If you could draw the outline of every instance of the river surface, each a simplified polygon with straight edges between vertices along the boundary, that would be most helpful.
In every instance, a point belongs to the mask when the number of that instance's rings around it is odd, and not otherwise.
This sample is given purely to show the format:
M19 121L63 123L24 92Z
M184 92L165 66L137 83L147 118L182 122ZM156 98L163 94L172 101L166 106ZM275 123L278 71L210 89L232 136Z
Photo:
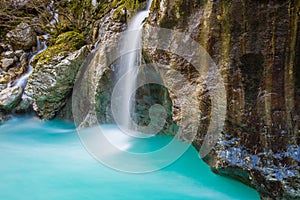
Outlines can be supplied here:
M31 117L26 118L16 118L9 121L0 127L0 198L9 200L18 199L44 199L48 200L59 199L69 200L96 199L175 199L185 200L202 199L220 200L247 199L252 200L259 199L258 193L253 189L234 180L216 175L210 171L209 167L200 159L196 150L192 146L175 162L167 167L155 172L139 174L131 174L117 171L105 166L91 156L84 148L77 134L73 124L56 120L48 122L42 121ZM169 136L155 136L142 145L141 149L132 141L127 141L130 148L137 152L160 147L166 142L171 141ZM103 126L113 132L117 128L113 125Z

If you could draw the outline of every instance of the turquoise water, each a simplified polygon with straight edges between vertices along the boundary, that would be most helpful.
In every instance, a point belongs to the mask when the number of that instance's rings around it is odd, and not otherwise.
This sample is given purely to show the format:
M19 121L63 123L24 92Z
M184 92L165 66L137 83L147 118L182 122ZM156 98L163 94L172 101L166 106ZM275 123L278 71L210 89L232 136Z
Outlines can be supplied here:
M178 199L182 200L205 199L210 199L214 200L219 199L225 200L234 199L259 199L258 193L253 189L233 180L213 174L205 163L199 159L197 151L191 146L186 153L175 162L167 167L155 172L144 174L133 174L123 173L109 168L101 164L93 158L87 152L82 145L76 133L72 124L59 121L43 122L33 118L26 119L14 119L5 124L0 127L0 199L62 199L66 200L87 199ZM150 139L147 143L143 145L142 150L156 148L161 146L163 141L168 141L171 139L166 136L159 136ZM130 144L130 148L138 152L140 151L134 142ZM111 130L115 127L107 126Z

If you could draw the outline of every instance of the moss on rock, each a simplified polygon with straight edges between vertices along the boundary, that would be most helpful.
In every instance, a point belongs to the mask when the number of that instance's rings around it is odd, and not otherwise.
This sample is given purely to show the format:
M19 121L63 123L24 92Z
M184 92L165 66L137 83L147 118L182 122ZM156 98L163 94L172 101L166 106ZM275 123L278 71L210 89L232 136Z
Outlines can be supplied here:
M57 57L65 57L70 53L75 51L79 49L86 44L86 43L85 39L83 35L74 31L71 31L60 34L53 42L54 45L49 47L43 52L39 54L34 58L33 62L38 64L36 65L46 64L50 62L51 62L51 64L55 63L55 59L52 58Z

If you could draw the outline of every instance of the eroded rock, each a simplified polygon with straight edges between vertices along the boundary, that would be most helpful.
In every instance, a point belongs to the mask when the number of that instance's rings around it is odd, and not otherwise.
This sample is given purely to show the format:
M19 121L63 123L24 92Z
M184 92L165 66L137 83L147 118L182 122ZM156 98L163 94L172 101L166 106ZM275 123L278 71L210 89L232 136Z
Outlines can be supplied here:
M162 1L154 0L145 30L147 35L147 25L166 28L186 33L205 48L219 68L226 87L226 95L219 97L225 99L227 103L227 111L224 129L220 134L219 141L205 160L217 173L235 178L256 188L260 193L261 197L268 199L300 199L299 168L299 160L294 156L299 154L299 126L300 106L299 102L300 74L300 59L296 58L300 55L300 40L299 17L300 3L287 4L277 1L260 2L256 1L203 1L193 2L186 0L166 0ZM167 73L161 73L165 83L176 91L185 90L186 88L202 90L201 85L196 86L199 76L193 66L188 65L185 61L166 52L151 48L144 50L144 54L148 56L151 63L160 63L167 66ZM207 130L206 123L210 123L212 105L210 103L211 97L201 100L203 95L199 95L199 110L202 106L207 111L201 113L206 122L202 121L196 138L193 143L196 148L200 149ZM173 104L173 118L177 121L183 120L179 111L183 108L183 103L192 97L186 93L180 92L181 96L170 94ZM174 70L190 80L177 82L170 70ZM180 41L173 40L173 49L180 47ZM170 43L171 38L163 38L166 44ZM287 151L292 145L294 150Z
M21 101L22 93L22 88L18 86L13 86L15 87L10 87L5 89L0 92L0 110L5 110L3 111L9 112L16 106L17 106L20 101Z
M61 59L58 57L51 58L56 62L49 61L48 63L44 62L40 63L38 62L36 67L30 77L27 85L25 89L25 94L33 99L33 109L36 111L37 115L43 119L49 119L54 118L56 114L66 103L67 98L71 91L79 68L89 52L88 48L85 46L79 50L69 54Z

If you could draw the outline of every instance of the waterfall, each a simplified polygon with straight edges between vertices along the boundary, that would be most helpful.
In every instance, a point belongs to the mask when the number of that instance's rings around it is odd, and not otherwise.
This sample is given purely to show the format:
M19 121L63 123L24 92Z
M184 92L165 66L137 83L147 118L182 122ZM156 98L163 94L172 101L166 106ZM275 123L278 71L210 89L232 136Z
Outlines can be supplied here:
M19 86L23 88L24 89L26 87L28 79L30 75L33 70L33 66L30 64L34 57L38 54L42 52L47 48L46 43L44 40L41 44L39 37L37 37L37 48L35 52L33 52L31 58L29 60L28 65L28 69L26 73L27 74L25 74L15 81L14 86ZM41 36L45 39L49 36L46 35Z
M138 67L141 63L142 55L141 57L142 49L142 31L144 20L148 17L150 8L153 0L149 0L147 6L145 10L137 13L133 18L129 24L128 30L126 32L121 42L121 46L120 50L122 55L121 60L120 67L117 73L117 80L120 80L121 77L123 77L122 87L119 91L120 101L119 99L118 112L119 112L118 119L116 120L121 127L128 131L132 128L131 121L130 112L134 109L135 101L130 98L134 97L138 71Z

